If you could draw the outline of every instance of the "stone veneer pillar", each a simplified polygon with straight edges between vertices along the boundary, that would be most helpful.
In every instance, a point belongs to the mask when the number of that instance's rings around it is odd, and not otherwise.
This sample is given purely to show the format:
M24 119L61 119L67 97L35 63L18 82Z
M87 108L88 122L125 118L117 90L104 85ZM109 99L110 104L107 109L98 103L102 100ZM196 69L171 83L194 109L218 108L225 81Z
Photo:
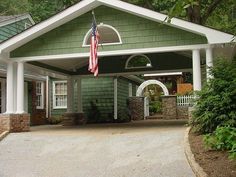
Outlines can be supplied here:
M144 118L144 97L129 97L129 107L131 115L131 120L143 120Z
M162 99L162 107L163 119L177 119L177 96L163 96Z
M29 114L23 113L25 114L0 114L0 133L1 131L18 132L22 132L29 131L30 129L30 114Z

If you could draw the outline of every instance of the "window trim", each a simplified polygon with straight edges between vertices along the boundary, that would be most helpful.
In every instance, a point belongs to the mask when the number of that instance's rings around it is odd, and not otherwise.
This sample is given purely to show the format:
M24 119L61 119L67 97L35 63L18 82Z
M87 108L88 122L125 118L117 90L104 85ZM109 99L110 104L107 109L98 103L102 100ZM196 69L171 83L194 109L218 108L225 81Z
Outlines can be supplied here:
M148 68L152 68L153 67L152 64L151 60L149 59L150 58L143 54L139 54L137 55L133 55L129 57L126 61L125 65L125 69L133 69ZM151 65L149 66L144 66L132 67L128 67L129 61L135 57L138 57L136 56L141 56L145 58L149 61Z
M53 109L67 109L67 104L66 102L66 106L56 106L56 102L55 95L56 97L55 92L55 85L58 83L66 83L67 85L67 81L66 80L63 80L59 81L53 81ZM67 92L66 95L67 97Z
M38 97L37 92L37 83L40 83L41 85L41 96L42 100L41 101L41 105L40 106L36 106L36 109L44 109L44 82L40 81L37 81L36 84L36 102L37 100L37 95Z
M113 26L101 23L100 24L96 26L101 27L106 27L112 29L117 35L119 39L119 42L108 43L100 44L98 45L101 46L114 45L118 45L123 44L122 41L121 36L118 31L119 30L116 30ZM89 38L92 30L91 28L90 31L89 29L84 37L82 47L90 47L90 45L87 45L86 42Z

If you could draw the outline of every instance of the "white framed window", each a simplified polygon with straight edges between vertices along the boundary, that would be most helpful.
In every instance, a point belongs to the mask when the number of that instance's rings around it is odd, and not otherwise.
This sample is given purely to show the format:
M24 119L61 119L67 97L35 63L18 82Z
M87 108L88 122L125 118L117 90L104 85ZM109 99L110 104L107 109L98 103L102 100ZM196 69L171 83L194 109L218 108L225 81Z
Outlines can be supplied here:
M36 109L44 109L44 83L42 82L36 82Z
M130 56L127 60L125 65L125 69L143 68L151 68L152 66L151 60L145 55L134 55Z
M67 81L53 81L53 109L66 109L67 107Z
M101 23L102 24L97 25L99 36L99 44L102 45L113 45L122 44L122 42L121 37L119 33L115 28L110 25L105 24ZM83 47L88 47L90 46L91 38L92 29L90 29L86 34L83 41Z

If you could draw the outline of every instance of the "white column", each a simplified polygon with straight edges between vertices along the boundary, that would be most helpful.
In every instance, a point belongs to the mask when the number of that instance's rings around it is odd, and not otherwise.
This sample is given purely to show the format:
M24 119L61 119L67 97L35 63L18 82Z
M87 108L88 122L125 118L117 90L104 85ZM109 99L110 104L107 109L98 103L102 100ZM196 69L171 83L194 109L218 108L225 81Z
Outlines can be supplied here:
M16 113L17 109L17 63L13 63L13 112Z
M192 55L193 59L193 87L194 91L200 91L201 89L201 73L200 58L200 50L194 50L192 51L193 57Z
M114 119L116 120L118 117L118 113L117 109L118 111L118 107L117 100L118 102L117 97L118 96L117 89L118 85L117 78L114 78Z
M77 80L77 85L78 99L78 111L79 113L83 112L83 108L82 95L82 87L81 80L83 79L79 78Z
M6 114L10 114L14 113L13 106L14 102L14 98L13 95L14 89L13 84L14 86L13 79L13 63L11 62L10 61L7 65L7 81L6 85L7 89L6 100Z
M132 97L132 83L129 83L129 97Z
M210 47L211 48L207 48L206 51L206 73L207 81L212 78L212 75L210 73L210 68L214 67L213 66L213 57L212 48Z
M73 111L73 90L74 92L73 87L73 81L71 77L68 77L67 82L67 113L72 113Z
M24 63L22 62L18 62L17 65L17 98L16 113L18 114L20 114L24 113Z

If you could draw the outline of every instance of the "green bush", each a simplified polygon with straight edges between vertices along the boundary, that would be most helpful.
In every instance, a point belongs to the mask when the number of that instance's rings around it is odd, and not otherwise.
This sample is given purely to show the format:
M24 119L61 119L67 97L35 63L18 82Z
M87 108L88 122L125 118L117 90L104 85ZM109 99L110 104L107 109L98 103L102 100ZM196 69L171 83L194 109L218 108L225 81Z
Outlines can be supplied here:
M58 124L62 122L63 118L63 116L53 116L55 117L50 117L48 121L49 121L50 124Z
M151 102L149 106L149 111L155 113L161 113L162 111L162 102L160 101L154 101L156 102Z
M204 138L204 142L206 146L216 150L229 150L230 156L228 156L232 159L236 159L236 128L231 127L227 126L228 127L217 127L217 129L213 132L215 133L205 135Z
M201 133L212 133L219 126L227 126L236 127L236 63L235 59L231 61L224 59L219 59L215 65L211 70L211 72L214 78L210 80L198 94L198 98L196 103L195 110L193 113L193 117L192 124L195 130Z

